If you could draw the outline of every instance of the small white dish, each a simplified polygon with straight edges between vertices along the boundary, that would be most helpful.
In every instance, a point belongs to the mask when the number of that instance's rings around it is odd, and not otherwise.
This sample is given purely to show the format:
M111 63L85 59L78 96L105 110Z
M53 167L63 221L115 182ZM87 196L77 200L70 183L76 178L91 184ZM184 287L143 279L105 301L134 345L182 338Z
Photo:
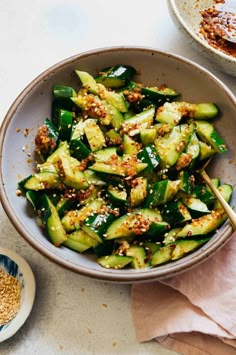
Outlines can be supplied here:
M180 0L168 0L169 9L172 16L179 29L187 39L190 44L197 50L208 58L210 62L220 70L229 74L236 77L236 57L234 57L221 51L220 49L217 49L208 44L208 43L200 33L200 23L202 19L201 12L202 11L212 7L217 4L215 0L190 0L186 1Z
M33 273L29 265L21 256L14 252L8 249L0 247L0 266L4 271L17 278L19 281L21 289L21 302L20 309L16 316L10 321L5 325L0 326L0 343L13 336L21 327L24 324L30 313L34 302L35 296L35 288L36 290L35 279Z

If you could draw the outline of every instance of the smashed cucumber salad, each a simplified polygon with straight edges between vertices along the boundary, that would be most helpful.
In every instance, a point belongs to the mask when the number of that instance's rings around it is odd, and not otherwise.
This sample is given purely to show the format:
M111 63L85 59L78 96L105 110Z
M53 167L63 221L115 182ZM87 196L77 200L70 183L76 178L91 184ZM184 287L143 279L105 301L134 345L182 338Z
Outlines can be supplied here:
M35 138L35 149L40 161L37 165L37 172L19 182L19 187L33 207L48 239L57 247L66 247L81 253L94 253L97 261L102 267L118 269L126 267L137 269L153 267L179 259L192 252L207 242L227 217L222 207L211 191L199 177L196 169L214 154L224 154L228 149L213 124L213 120L218 114L218 107L213 103L195 103L180 101L178 91L163 85L159 87L148 87L137 82L138 75L133 67L122 65L103 69L95 78L85 71L75 70L81 86L77 93L73 87L56 85L52 88L53 96L51 115L39 129ZM222 184L218 178L211 179L226 201L230 201L233 189L229 184Z

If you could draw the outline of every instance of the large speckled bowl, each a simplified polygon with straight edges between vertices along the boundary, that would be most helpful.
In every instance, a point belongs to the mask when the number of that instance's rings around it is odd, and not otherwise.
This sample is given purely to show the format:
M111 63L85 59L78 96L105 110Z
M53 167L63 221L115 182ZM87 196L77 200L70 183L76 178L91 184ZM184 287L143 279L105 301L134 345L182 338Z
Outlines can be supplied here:
M236 77L236 58L226 54L221 51L216 49L209 45L202 35L199 32L199 25L202 18L199 12L213 6L216 2L213 0L190 0L186 1L180 0L168 0L169 8L174 20L179 28L187 38L191 45L206 56L212 64L216 66L220 70Z
M32 173L33 163L29 163L28 153L34 153L34 137L38 128L50 114L52 85L57 84L65 84L77 87L78 79L73 73L75 69L87 71L94 75L102 68L118 64L127 64L135 67L139 73L137 80L151 86L165 84L178 90L182 95L181 99L194 102L214 102L220 107L221 115L216 122L217 127L230 149L228 153L215 160L211 166L210 174L232 184L236 183L235 165L236 149L235 141L236 125L236 101L233 95L225 85L203 68L184 58L149 48L123 47L113 47L83 53L67 59L55 65L44 72L27 86L11 106L3 122L0 133L0 164L1 168L0 183L0 190L1 200L8 217L20 234L37 250L62 266L81 274L103 280L127 283L155 280L175 275L199 264L213 254L227 242L231 233L231 228L227 222L222 226L207 244L197 251L182 259L156 268L140 270L123 269L119 270L105 269L98 265L93 257L74 252L64 247L55 247L48 241L43 232L37 224L36 219L32 210L24 197L17 197L16 192L18 180ZM26 128L30 130L26 137L23 133ZM231 203L235 204L235 194Z

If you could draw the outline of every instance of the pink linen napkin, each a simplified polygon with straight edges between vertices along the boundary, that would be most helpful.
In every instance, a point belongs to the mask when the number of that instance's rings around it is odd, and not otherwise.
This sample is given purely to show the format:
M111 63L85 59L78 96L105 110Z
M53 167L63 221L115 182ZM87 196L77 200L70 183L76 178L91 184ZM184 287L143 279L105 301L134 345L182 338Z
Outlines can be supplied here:
M155 339L163 345L170 349L185 355L232 355L236 355L236 232L235 231L230 241L218 252L205 262L197 267L179 275L161 281L141 284L136 284L132 286L131 298L131 305L134 323L136 331L137 339L141 342Z

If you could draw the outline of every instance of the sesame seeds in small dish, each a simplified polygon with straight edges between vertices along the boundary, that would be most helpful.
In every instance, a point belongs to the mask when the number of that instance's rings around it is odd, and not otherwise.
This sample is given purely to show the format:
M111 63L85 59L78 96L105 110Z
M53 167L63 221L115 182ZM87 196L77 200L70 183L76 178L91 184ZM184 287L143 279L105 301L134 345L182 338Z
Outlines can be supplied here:
M23 324L24 324L30 313L34 302L35 294L35 279L32 270L26 261L19 255L8 249L0 247L0 343L14 335Z

